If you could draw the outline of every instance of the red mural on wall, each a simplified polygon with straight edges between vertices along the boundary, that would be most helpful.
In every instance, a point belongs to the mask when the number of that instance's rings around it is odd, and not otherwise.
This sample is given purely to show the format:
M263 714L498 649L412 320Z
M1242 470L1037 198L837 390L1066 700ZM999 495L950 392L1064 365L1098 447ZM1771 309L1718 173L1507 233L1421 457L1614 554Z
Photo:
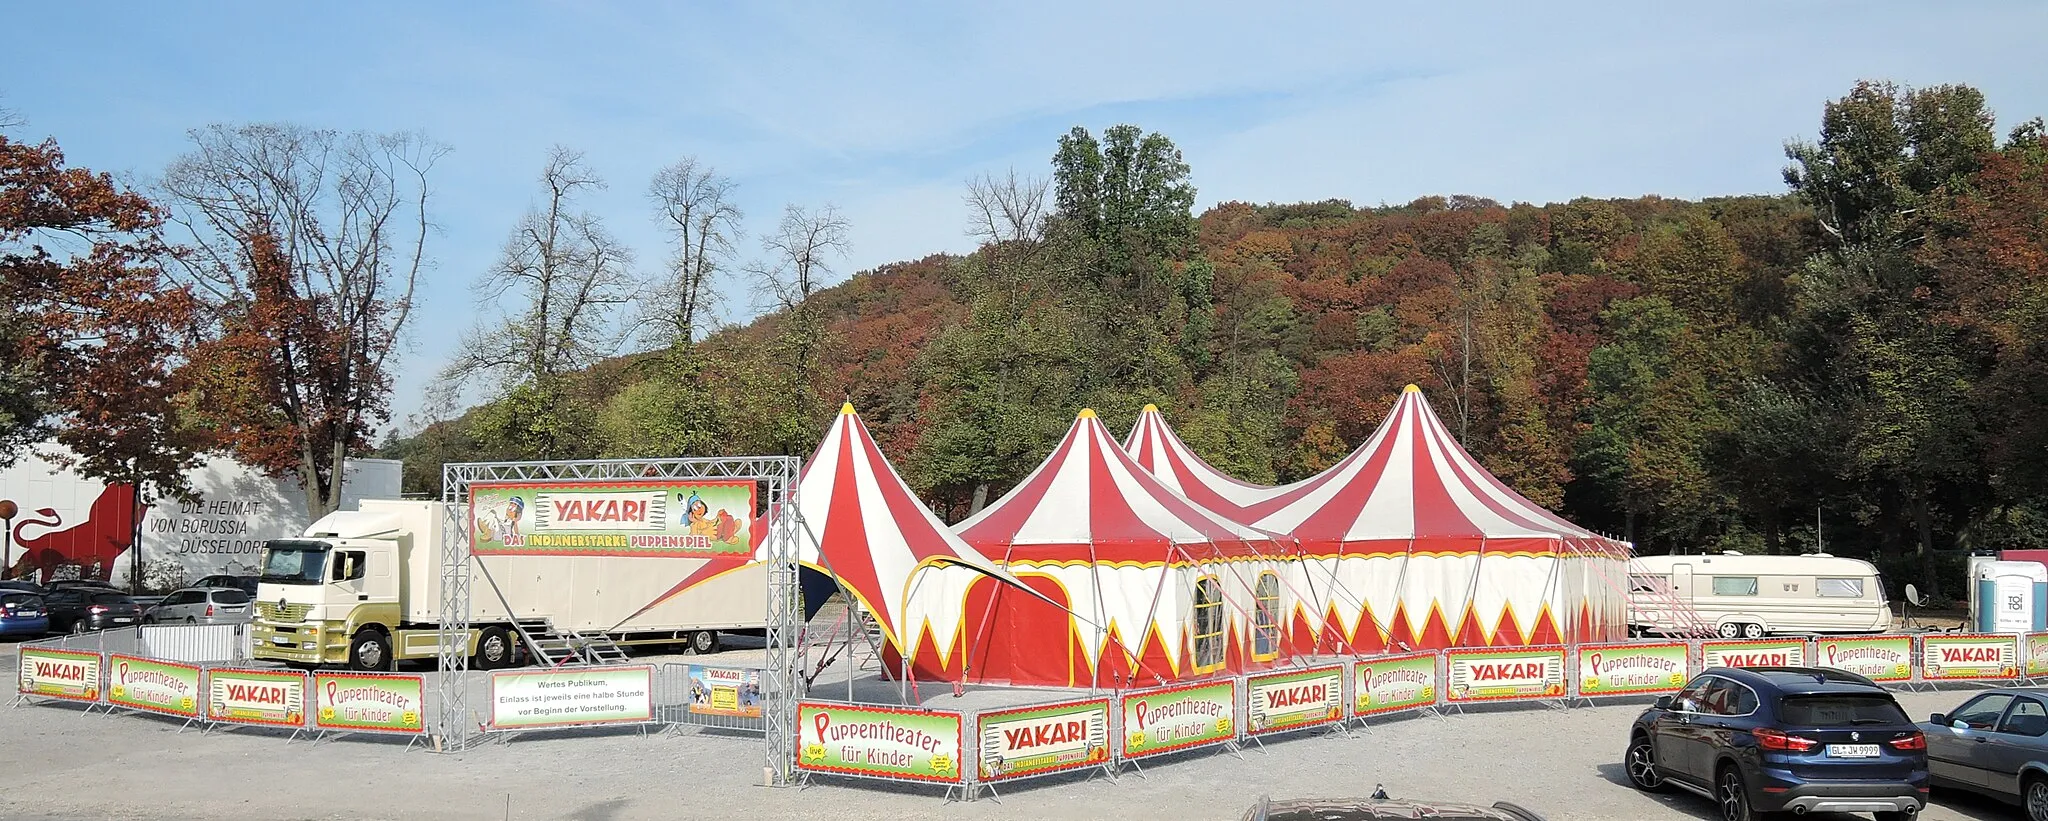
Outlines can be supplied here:
M83 521L66 522L56 509L46 507L25 511L13 523L14 563L1 574L11 579L29 575L46 582L59 567L76 566L83 578L107 578L116 558L133 544L135 527L135 496L133 486L108 484L90 506Z

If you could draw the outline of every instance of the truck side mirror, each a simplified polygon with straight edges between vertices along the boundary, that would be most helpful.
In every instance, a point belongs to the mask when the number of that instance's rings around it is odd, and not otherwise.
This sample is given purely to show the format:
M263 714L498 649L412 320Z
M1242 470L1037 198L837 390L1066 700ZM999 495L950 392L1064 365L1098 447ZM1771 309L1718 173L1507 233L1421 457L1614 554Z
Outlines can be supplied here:
M367 555L360 552L350 554L348 580L359 580L364 578L366 573Z
M1667 710L1671 708L1672 704L1672 697L1668 695L1658 697L1654 705L1656 709Z
M330 575L330 581L342 581L348 579L348 557L346 553L338 552L334 554Z

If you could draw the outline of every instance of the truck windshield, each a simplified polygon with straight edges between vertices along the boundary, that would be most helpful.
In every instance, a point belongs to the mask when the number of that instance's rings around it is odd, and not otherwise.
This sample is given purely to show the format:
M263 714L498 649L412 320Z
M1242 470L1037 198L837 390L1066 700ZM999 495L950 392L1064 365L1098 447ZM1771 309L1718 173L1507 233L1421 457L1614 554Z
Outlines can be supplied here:
M303 585L313 585L321 583L328 546L320 542L271 541L267 545L259 582L267 583Z

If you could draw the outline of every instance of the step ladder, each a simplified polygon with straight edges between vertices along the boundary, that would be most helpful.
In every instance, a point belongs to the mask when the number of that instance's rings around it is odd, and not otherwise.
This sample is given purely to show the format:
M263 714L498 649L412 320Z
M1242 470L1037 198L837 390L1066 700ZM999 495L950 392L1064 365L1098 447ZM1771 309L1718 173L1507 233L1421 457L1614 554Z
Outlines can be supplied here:
M539 666L554 668L563 667L623 664L629 661L627 654L609 635L599 631L560 631L545 617L520 618L514 623L523 641Z

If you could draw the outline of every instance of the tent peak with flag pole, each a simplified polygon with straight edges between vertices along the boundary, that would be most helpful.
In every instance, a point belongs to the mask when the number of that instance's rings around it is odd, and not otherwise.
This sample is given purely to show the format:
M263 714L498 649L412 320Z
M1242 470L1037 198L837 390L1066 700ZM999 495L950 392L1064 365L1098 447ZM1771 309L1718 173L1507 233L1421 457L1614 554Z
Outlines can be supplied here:
M1089 408L1084 408L1078 413L1077 418L1080 419L1089 419L1096 418L1096 412Z
M840 411L840 415L845 416L850 416L857 415L855 408L850 402L844 402Z

